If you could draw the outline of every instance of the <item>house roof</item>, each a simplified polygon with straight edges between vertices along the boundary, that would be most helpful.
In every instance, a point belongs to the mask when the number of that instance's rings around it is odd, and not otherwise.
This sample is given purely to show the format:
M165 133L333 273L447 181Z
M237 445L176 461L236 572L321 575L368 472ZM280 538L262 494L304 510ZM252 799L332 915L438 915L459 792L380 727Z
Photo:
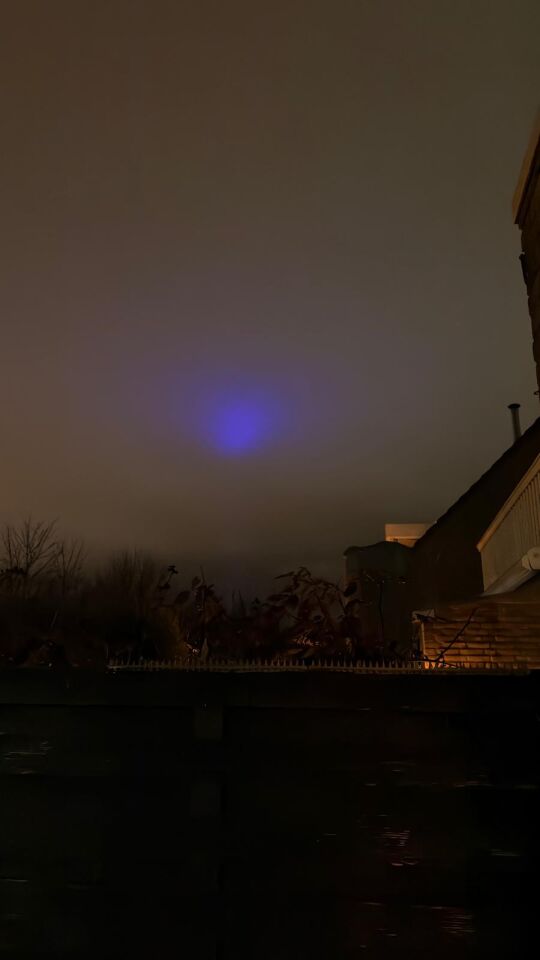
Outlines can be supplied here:
M403 545L395 541L382 540L375 543L364 545L351 545L344 550L343 556L348 556L358 551L369 551L380 550L394 555L402 551L407 556L410 552L411 548Z
M529 197L533 188L533 183L538 175L540 168L540 110L535 123L523 161L517 185L513 196L512 209L514 221L521 226L524 220Z
M517 605L535 611L540 615L540 576L538 574L515 590L506 593L477 596L466 600L446 601L435 604L431 611L414 611L418 615L433 613L435 617L446 619L451 622L466 618L476 610L481 617L484 611L513 607ZM537 617L537 628L539 622Z
M411 549L415 550L440 530L459 508L485 484L505 465L518 455L524 447L532 442L533 450L531 457L531 464L540 450L540 416L533 423L487 470L446 510L424 534ZM506 501L508 493L502 499L501 506ZM524 474L530 465L529 463L523 471Z

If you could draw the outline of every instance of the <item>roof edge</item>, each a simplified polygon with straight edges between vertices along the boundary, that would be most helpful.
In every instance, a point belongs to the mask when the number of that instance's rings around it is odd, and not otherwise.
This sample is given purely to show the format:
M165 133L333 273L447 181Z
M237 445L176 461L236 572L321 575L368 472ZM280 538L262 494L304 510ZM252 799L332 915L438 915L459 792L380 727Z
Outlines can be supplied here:
M433 524L417 542L412 548L404 548L414 551L430 537L434 533L440 529L444 522L454 511L492 472L498 468L501 463L509 458L515 450L538 431L540 434L540 417L538 417L512 445L506 449L476 481L468 487ZM525 474L530 468L530 464L523 473Z
M536 162L540 160L540 111L539 109L522 163L518 180L513 196L512 203L513 222L521 226L523 219L524 208L530 186L534 177Z

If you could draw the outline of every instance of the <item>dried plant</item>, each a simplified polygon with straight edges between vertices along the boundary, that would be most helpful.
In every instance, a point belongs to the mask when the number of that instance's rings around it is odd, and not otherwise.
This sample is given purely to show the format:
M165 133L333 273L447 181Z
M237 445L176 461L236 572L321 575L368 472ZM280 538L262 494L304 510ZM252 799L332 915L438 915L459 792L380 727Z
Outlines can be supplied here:
M385 638L381 603L387 575L370 573L345 587L313 575L305 566L275 578L280 588L266 599L246 603L240 594L234 596L232 606L228 609L212 584L208 582L202 569L185 588L173 594L172 585L179 572L173 564L161 569L150 556L134 551L115 554L93 577L84 570L84 549L79 540L65 541L57 536L56 525L28 520L18 526L6 525L0 535L2 558L0 577L0 661L14 663L49 664L59 657L62 662L86 666L103 664L108 656L125 655L136 658L272 657L317 658L321 657L372 658L393 654ZM380 627L373 637L366 630L366 607L373 611L367 620L379 617Z

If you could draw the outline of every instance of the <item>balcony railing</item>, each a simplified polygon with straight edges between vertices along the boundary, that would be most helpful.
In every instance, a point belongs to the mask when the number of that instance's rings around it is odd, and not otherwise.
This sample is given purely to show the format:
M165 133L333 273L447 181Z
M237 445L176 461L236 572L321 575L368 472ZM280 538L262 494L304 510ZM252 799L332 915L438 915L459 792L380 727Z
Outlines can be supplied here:
M514 589L540 569L540 456L538 456L488 528L478 544L482 562L484 586L485 593L499 593Z

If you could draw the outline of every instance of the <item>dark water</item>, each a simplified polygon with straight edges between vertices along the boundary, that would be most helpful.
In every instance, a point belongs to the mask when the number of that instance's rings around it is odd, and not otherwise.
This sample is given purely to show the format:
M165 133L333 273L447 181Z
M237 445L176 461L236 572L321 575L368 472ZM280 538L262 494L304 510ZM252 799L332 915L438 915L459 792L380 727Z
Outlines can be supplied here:
M538 861L540 686L536 677L429 677L144 675L63 677L22 671L0 677L0 957L141 956L275 960L322 958L524 957L536 919Z

